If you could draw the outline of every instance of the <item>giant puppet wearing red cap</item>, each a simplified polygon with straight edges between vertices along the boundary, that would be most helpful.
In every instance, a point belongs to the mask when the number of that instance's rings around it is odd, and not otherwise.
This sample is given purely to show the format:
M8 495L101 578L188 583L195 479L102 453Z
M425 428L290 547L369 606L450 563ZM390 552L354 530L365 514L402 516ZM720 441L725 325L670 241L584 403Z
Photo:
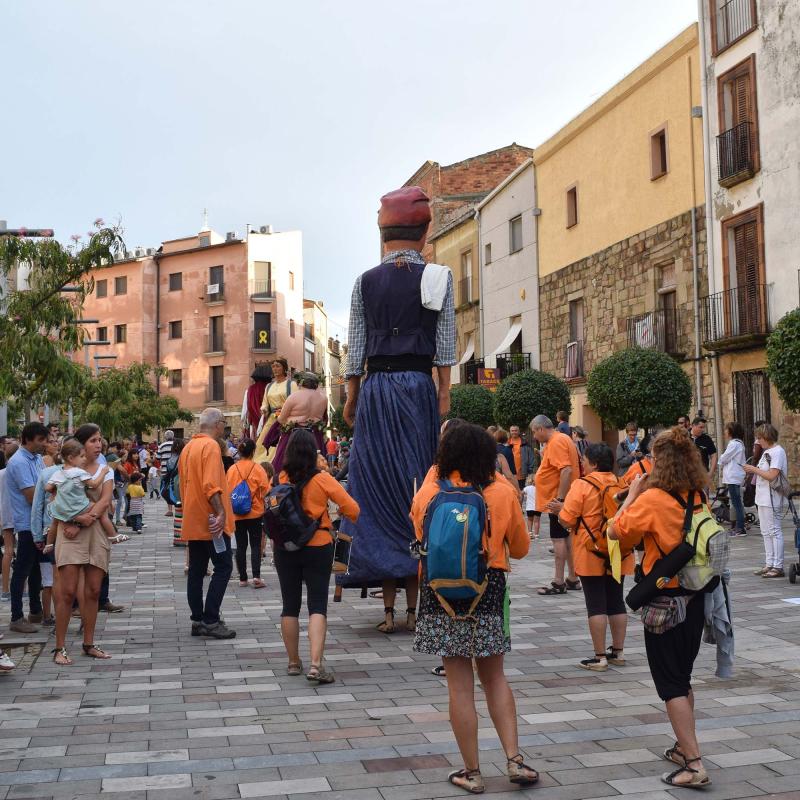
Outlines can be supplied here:
M421 255L431 218L430 200L420 187L412 186L392 191L382 197L378 218L383 246L382 263L358 277L352 293L348 346L346 419L355 429L349 464L348 489L362 510L357 526L345 521L341 530L354 536L348 574L336 578L341 585L382 585L386 617L378 627L385 632L394 631L394 599L398 580L405 581L408 603L407 625L413 628L417 581L417 562L410 557L408 545L415 538L408 514L416 484L421 484L436 455L440 419L449 409L450 368L455 362L455 319L452 274L448 268L425 262ZM435 370L438 380L438 392L432 376Z

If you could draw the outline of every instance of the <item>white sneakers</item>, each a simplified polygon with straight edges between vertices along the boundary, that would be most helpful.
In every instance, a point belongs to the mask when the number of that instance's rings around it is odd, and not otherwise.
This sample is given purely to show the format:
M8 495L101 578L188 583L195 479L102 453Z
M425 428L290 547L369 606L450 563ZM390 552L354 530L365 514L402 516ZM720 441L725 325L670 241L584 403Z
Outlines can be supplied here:
M14 669L16 665L14 663L5 652L0 651L0 671L9 671Z

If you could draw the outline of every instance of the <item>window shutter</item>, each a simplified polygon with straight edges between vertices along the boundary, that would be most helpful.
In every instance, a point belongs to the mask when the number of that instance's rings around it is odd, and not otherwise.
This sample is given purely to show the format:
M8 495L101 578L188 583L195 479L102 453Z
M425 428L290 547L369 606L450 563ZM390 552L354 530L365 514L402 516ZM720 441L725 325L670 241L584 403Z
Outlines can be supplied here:
M736 126L742 123L751 121L750 104L751 95L750 86L750 75L749 71L734 79L732 88L733 102L733 125Z

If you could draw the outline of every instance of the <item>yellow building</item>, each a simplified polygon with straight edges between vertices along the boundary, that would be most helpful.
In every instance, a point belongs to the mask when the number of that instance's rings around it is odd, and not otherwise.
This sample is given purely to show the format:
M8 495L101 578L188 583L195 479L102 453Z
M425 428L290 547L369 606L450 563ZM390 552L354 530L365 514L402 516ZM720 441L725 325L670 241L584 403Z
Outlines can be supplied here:
M698 353L695 292L704 293L705 253L702 122L698 114L701 101L698 33L696 24L690 26L534 151L537 184L541 368L565 378L571 385L574 424L584 425L591 439L616 441L616 432L606 431L586 400L585 377L593 364L629 344L657 348L679 359L695 383L695 405L709 411L698 362L692 361Z

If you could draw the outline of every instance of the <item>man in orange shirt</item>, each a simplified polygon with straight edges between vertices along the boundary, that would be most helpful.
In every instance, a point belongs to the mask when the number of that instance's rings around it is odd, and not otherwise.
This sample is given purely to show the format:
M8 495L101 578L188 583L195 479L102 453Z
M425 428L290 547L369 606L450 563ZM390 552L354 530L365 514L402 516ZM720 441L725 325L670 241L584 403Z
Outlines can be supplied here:
M236 637L236 632L228 628L220 617L220 609L232 571L232 555L230 538L235 526L218 439L224 435L225 419L218 408L208 408L201 413L199 420L199 433L194 435L181 452L178 467L183 518L181 539L188 542L189 568L187 579L187 597L191 612L192 636L208 636L219 639L230 639ZM204 602L203 595L203 582L210 559L214 568ZM221 542L221 552L216 551Z
M558 510L573 482L579 478L580 472L577 449L570 436L555 430L552 422L546 415L537 415L530 424L533 436L543 447L542 461L535 475L536 497L536 511L548 512L550 535L553 544L555 561L555 574L550 586L539 588L538 593L542 595L562 594L569 590L579 590L581 586L574 569L569 533L558 520ZM551 506L552 500L560 503L556 509ZM565 563L569 574L564 579Z

